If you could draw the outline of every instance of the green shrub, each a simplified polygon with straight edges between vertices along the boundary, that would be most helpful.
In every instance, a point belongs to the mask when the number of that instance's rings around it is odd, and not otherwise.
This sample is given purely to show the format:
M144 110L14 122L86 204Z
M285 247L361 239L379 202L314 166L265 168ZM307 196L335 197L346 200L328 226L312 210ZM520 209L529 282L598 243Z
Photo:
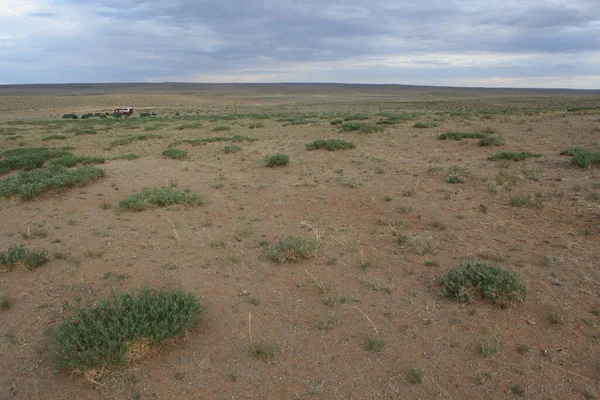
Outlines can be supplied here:
M276 154L270 155L265 158L265 162L267 167L271 167L284 166L288 164L289 162L289 158L288 156L283 154L278 153Z
M336 126L334 125L339 125L343 124L344 121L340 119L332 120L330 124Z
M78 119L77 115L72 113L70 114L65 114L61 117L64 119Z
M339 139L331 139L323 140L325 139L320 139L314 141L311 143L305 145L307 150L326 149L332 151L342 149L352 149L356 148L355 144Z
M227 154L238 152L242 150L241 147L240 147L236 145L229 145L223 147L223 152Z
M202 123L194 122L193 123L189 123L180 125L176 127L177 130L194 129L199 129L203 127Z
M146 140L153 138L161 138L161 135L155 134L137 134L139 135L134 135L121 139L114 141L110 143L110 146L116 146L129 144L135 141L139 141Z
M258 122L256 123L254 123L249 125L249 129L255 129L262 128L265 126L262 123Z
M76 305L71 316L62 318L62 323L56 328L52 338L53 346L53 360L58 368L82 372L92 368L103 368L126 364L128 360L128 350L137 344L146 343L150 346L157 346L172 338L180 336L194 325L198 313L202 313L203 309L194 295L180 290L166 289L152 290L144 286L139 292L126 292L119 295L112 294L95 305L89 303L83 306Z
M438 135L437 139L440 140L460 140L469 138L482 139L487 137L487 135L483 133L461 132L447 132L449 133L445 133Z
M541 157L541 154L536 153L524 152L519 152L505 151L489 155L488 159L493 161L502 160L520 161L524 160L528 158L536 158Z
M172 149L171 148L164 150L162 153L163 156L168 158L180 160L184 160L187 159L188 155L187 151L179 149Z
M474 261L460 263L459 267L448 270L442 278L444 285L443 293L448 296L452 296L463 302L472 302L475 295L484 298L491 299L494 303L503 305L509 302L525 300L527 292L526 285L515 271L498 267L491 266L486 263Z
M205 200L193 193L187 193L178 189L166 188L159 189L146 189L140 192L137 192L125 199L118 202L119 210L140 211L145 209L150 203L158 207L163 207L175 204L203 205Z
M501 136L489 136L482 138L478 141L479 146L486 146L484 147L491 146L499 146L504 145L505 142L503 137Z
M588 168L594 164L600 164L600 152L587 149L579 147L575 147L566 149L560 152L561 155L567 155L572 156L571 161L572 164L577 165L583 168Z
M373 123L359 122L346 122L341 125L340 129L345 132L352 131L358 131L362 133L370 133L382 131L384 128L381 126Z
M35 269L48 261L48 253L45 251L38 251L25 249L23 244L18 245L11 245L8 250L0 253L0 270L10 270L16 263L22 262L27 270L31 270Z
M105 159L102 157L76 156L69 154L49 161L46 165L49 167L64 167L69 168L73 167L77 165L85 165L105 163Z
M132 160L139 159L140 157L139 155L132 153L126 153L128 154L119 155L112 158L116 160L121 159Z
M18 148L0 152L0 174L3 174L12 170L20 169L25 170L29 170L42 167L47 160L71 154L65 151L57 149L39 148Z
M72 169L68 169L61 167L43 168L21 172L17 175L11 176L0 180L0 197L6 197L12 195L17 195L24 200L29 200L49 190L54 189L59 191L72 186L82 186L92 180L104 176L104 171L100 168L88 166L83 166Z
M47 136L43 138L42 137L42 141L56 140L65 140L67 137L64 135L49 135L51 136Z
M280 122L285 122L283 125L284 127L296 125L302 125L312 123L313 121L307 119L299 116L300 117L294 117L278 119L277 121Z
M230 126L226 126L220 125L222 126L217 126L212 129L213 132L226 131L232 130Z
M412 127L422 129L435 127L439 126L435 123L431 123L430 122L426 123L415 123Z
M361 120L365 120L369 119L369 116L364 114L352 114L354 115L350 115L344 118L344 121L350 121Z
M269 254L272 259L278 262L282 263L301 260L302 259L306 259L315 256L315 251L320 247L320 243L316 239L294 236L283 236L277 244L271 247Z

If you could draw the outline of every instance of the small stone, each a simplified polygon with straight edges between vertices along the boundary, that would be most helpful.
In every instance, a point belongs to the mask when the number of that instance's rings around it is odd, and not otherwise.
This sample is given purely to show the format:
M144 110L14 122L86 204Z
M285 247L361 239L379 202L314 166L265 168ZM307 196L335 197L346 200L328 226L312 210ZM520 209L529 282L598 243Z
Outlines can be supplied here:
M242 290L238 292L238 296L247 296L251 293L247 290Z

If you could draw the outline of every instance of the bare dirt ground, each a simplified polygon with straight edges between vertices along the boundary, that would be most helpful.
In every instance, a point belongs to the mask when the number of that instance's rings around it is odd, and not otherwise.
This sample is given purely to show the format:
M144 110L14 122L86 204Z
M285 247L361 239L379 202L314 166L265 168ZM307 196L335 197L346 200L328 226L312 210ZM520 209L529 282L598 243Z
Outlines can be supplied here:
M311 397L326 399L504 399L508 398L555 399L596 398L600 393L600 169L574 166L559 151L576 145L600 151L600 97L599 93L413 89L364 87L303 89L281 86L264 91L251 85L231 88L144 93L144 89L97 94L0 93L0 150L22 147L72 147L73 154L112 157L128 153L140 155L136 160L109 160L99 165L107 175L87 186L49 193L29 202L13 197L0 199L0 252L14 244L49 251L52 261L31 272L21 266L0 275L0 294L10 300L10 308L0 312L0 399L287 399ZM145 286L182 288L197 295L206 311L186 337L149 358L111 372L95 382L56 369L49 353L52 330L68 312L64 304L79 298L94 301L114 292ZM441 294L441 275L469 257L516 270L528 285L528 300L504 308L483 300L465 305ZM189 189L206 199L205 206L152 208L139 212L120 212L115 204L138 190L168 186ZM317 236L324 242L314 259L280 265L267 257L267 248L285 235ZM342 132L331 121L359 113L375 124L384 112L412 116L408 119L374 133ZM237 135L259 139L237 143L243 150L232 154L223 153L224 142L177 146L190 154L184 161L163 158L162 153L175 140ZM105 112L119 106L136 108L135 116L126 120L62 120L62 113ZM475 139L437 140L437 134L452 132L488 132L506 139L501 147L480 147ZM252 358L248 324L251 311L253 340L273 343L279 348L270 362ZM355 142L356 150L307 151L304 144L329 137ZM490 154L503 150L539 152L542 156L519 162L487 160ZM279 168L264 167L264 156L274 153L289 154L290 165ZM381 351L369 351L364 343L375 333L368 315L385 344ZM517 207L511 199L528 194L539 200L534 207ZM161 135L123 145L110 145L115 140L143 134ZM318 320L334 315L340 323L331 329L319 329ZM446 182L449 172L458 170L465 181L459 185ZM45 238L22 238L28 228L46 231ZM413 367L422 373L422 383L412 383L406 376ZM80 134L81 127L93 127L95 134ZM398 234L417 239L399 244ZM149 118L138 118L145 110L158 114ZM65 135L66 139L41 140L50 135ZM327 289L324 295L310 274ZM214 132L216 126L228 126L231 130ZM287 125L282 119L296 120L299 125ZM362 270L358 265L369 262L373 266Z

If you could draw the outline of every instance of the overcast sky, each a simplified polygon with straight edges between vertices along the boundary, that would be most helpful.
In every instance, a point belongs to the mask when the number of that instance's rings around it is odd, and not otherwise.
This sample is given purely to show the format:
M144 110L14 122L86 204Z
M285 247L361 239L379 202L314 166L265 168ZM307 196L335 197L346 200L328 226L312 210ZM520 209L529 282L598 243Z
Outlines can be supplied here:
M0 83L139 82L314 82L381 83L464 86L600 88L600 0L303 0L151 0L0 0Z

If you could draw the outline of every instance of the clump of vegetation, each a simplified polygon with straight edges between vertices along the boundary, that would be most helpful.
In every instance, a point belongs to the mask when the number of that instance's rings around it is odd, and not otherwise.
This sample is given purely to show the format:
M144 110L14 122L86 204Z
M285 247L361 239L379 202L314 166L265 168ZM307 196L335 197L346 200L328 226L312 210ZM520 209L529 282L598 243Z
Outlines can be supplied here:
M421 383L423 379L423 374L419 369L415 368L412 368L407 371L406 375L406 379L408 383L414 384Z
M600 164L600 152L580 147L575 147L566 149L560 152L561 155L567 155L572 156L571 161L572 164L577 165L583 168L588 168L592 165L596 164Z
M125 154L113 157L114 160L122 159L131 160L139 159L140 157L139 155L131 153L126 153L128 154Z
M242 150L241 147L240 147L236 145L229 145L223 147L223 152L227 154L234 153L238 152Z
M419 122L420 123L416 123L412 126L415 128L423 129L428 128L436 127L438 126L437 123L433 123L429 122L425 123Z
M253 129L264 128L264 125L262 123L258 122L256 123L254 123L249 125L249 129Z
M365 120L369 119L369 116L364 114L352 114L354 115L350 115L344 118L344 121L352 121L361 120Z
M0 197L7 197L11 195L17 195L24 200L29 200L47 191L54 189L59 191L69 187L78 186L82 186L94 179L104 176L104 171L98 167L85 166L69 169L60 167L42 168L29 171L23 171L16 175L5 178L0 181Z
M537 193L534 195L529 194L525 195L520 195L510 197L510 205L516 207L539 208L543 207L542 206L544 195L541 193Z
M289 157L286 155L279 153L275 154L273 154L268 156L265 158L265 162L267 167L275 167L288 165L289 161Z
M279 347L277 344L269 342L263 342L256 344L252 345L250 349L250 354L255 358L267 362L273 359L273 358L279 349Z
M52 167L60 167L71 168L77 165L81 165L100 164L105 162L105 159L103 157L93 156L77 156L69 154L49 161L45 166Z
M110 146L117 146L124 145L132 143L136 141L143 141L154 138L160 138L163 136L156 134L137 134L139 135L135 135L129 136L125 138L114 141L110 143Z
M175 204L200 205L204 204L204 199L193 193L189 193L176 189L164 187L166 188L154 189L146 189L140 192L137 192L125 199L118 202L118 209L132 211L142 211L150 204L154 205L158 207L163 207Z
M231 129L231 127L226 125L218 125L220 126L216 126L211 130L214 132L226 131L230 131Z
M437 139L440 140L460 140L470 138L478 139L482 139L487 137L487 135L483 133L461 132L447 132L449 133L445 133L438 135Z
M29 170L42 167L47 160L71 154L63 150L44 148L17 148L0 152L0 174L4 174L10 171L20 169L25 170Z
M176 127L177 130L194 129L199 129L203 127L202 123L194 122L193 123L189 123L180 125Z
M64 135L50 135L43 138L42 137L42 141L57 140L65 140L67 137Z
M269 255L272 259L280 263L291 262L314 257L316 251L320 246L320 242L316 239L297 236L283 236L278 243L270 248Z
M58 369L66 369L79 372L83 372L91 368L106 368L125 364L131 359L141 355L136 353L164 343L170 339L181 335L195 324L197 314L204 311L195 296L180 290L166 289L152 290L146 287L137 292L125 292L119 295L113 294L96 305L88 304L74 307L72 316L63 317L61 325L57 327L52 340L55 348L53 359Z
M482 262L472 261L462 263L457 267L449 270L443 275L442 280L444 284L443 294L454 297L463 302L472 302L475 295L492 300L496 304L504 305L510 302L521 301L525 300L527 293L526 285L516 272L509 269L492 266Z
M504 145L505 142L503 137L501 136L486 136L488 137L481 138L478 143L480 147L481 146L487 147L492 146L499 146Z
M341 119L337 119L330 122L332 123L329 124L336 126L334 125L339 125L343 124L344 121Z
M163 151L162 154L164 157L174 159L180 160L184 160L188 158L188 154L187 151L179 149L174 149L170 148Z
M286 127L288 126L301 125L312 123L313 121L301 116L296 116L298 117L292 117L279 119L276 121L280 122L284 122L283 126Z
M14 244L9 247L8 251L0 252L0 270L10 270L18 263L23 263L23 264L27 270L31 270L35 269L48 261L48 253L45 251L30 250L25 248L23 244L18 245Z
M229 137L213 137L198 139L185 139L176 141L170 144L169 147L177 146L183 144L189 144L195 146L204 145L208 143L221 142L231 142L235 143L244 141L253 142L258 141L259 139L242 135L233 135Z
M341 149L353 149L357 146L353 143L339 139L319 139L305 145L307 150L326 149L330 151L333 151Z
M386 118L382 119L377 122L378 125L394 125L398 123L415 119L417 116L413 114L401 114L387 113L383 113L379 115Z
M7 296L1 296L0 299L0 311L4 311L8 310L11 306L11 301L9 297Z
M411 252L418 255L434 254L436 250L436 244L435 240L433 236L427 232L422 232L416 235L395 233L398 243L399 244Z
M356 131L363 133L372 133L382 131L384 128L381 126L373 123L365 122L345 122L340 127L341 131L345 132Z
M325 317L322 317L316 320L316 325L318 329L323 330L329 330L334 328L342 324L343 322L343 318L341 315L337 314L333 314Z
M456 172L452 172L447 176L446 180L448 183L455 184L463 183L464 181L464 179L460 173Z
M521 161L525 160L529 158L537 158L542 156L539 153L521 152L505 151L490 155L487 159L494 161L502 160Z

